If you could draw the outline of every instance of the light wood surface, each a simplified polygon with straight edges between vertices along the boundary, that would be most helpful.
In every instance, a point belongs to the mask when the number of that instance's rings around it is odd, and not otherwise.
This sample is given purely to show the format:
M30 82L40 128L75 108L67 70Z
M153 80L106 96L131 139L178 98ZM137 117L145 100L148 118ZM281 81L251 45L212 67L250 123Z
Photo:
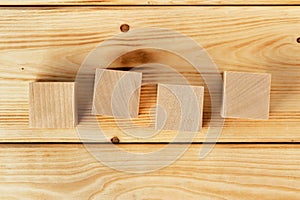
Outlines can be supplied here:
M200 132L202 129L203 105L204 87L198 86L181 85L163 84L158 84L157 104L156 115L156 129L161 130L174 130L181 131Z
M265 120L269 119L270 94L271 86L271 75L267 73L253 73L237 72L225 71L223 77L224 81L223 88L223 95L222 116L226 118L235 118L254 119Z
M54 81L74 81L76 73L87 54L97 46L100 42L120 33L120 25L125 23L129 24L131 30L152 26L173 29L187 35L203 46L208 52L218 67L221 73L227 70L249 72L267 72L272 74L272 85L270 107L270 119L265 122L227 118L219 141L228 142L283 142L300 141L300 103L299 60L300 46L296 41L299 36L300 28L300 18L299 7L158 7L153 8L111 7L70 7L46 8L1 8L0 39L0 70L1 74L0 87L0 142L7 142L41 141L50 142L73 142L80 141L76 130L33 130L28 128L28 82L41 80ZM181 58L170 53L152 50L142 50L130 53L115 61L110 68L115 69L119 67L135 66L151 62L163 63L171 66L186 77L189 82L194 85L205 85L200 74L188 63ZM125 134L117 127L114 119L107 117L98 117L106 135L106 139L97 139L105 142L117 135L121 142L166 142L171 141L175 134L171 131L163 131L149 139L138 139ZM155 86L145 85L141 94L140 118L136 121L141 127L154 126L153 115L150 108L155 105L156 93ZM175 73L145 68L139 71L145 73L145 82L159 82L180 84ZM203 131L196 136L195 141L203 141L208 130L210 119L210 101L204 100ZM209 99L209 94L205 87L205 99ZM86 139L95 140L87 134ZM167 40L171 39L166 35L162 35Z
M84 5L131 4L208 4L213 5L236 4L245 4L242 0L221 1L167 0L134 1L62 0L1 0L0 5L53 5L53 7L0 7L0 143L16 142L21 144L0 144L0 199L170 199L174 200L189 199L285 199L298 200L300 192L300 149L298 144L246 144L242 142L300 142L300 84L299 79L300 69L299 48L300 18L299 7L277 6L252 7L236 6L177 7L83 6ZM29 96L28 83L35 81L74 81L78 70L85 57L101 42L119 33L121 24L128 24L131 30L146 27L157 27L173 29L190 37L204 47L218 66L220 71L267 72L272 74L272 86L270 106L270 118L267 122L227 118L219 142L238 142L242 144L217 144L207 158L199 160L201 144L193 144L181 158L169 166L154 172L139 174L119 172L105 165L117 165L130 169L146 169L157 166L169 159L173 153L179 151L184 144L168 146L170 154L163 154L158 157L143 155L166 147L162 144L147 144L147 142L170 142L177 134L173 131L163 131L149 138L135 138L123 132L117 125L121 125L135 133L151 133L155 121L153 107L156 103L156 86L147 83L182 84L176 73L146 66L136 70L136 66L148 63L160 63L171 66L186 78L190 84L205 87L203 131L196 136L194 142L204 142L211 118L211 104L207 88L200 74L185 60L168 52L145 49L126 54L111 64L110 69L130 70L143 72L144 78L139 119L132 120L141 128L133 130L126 120L116 120L110 117L99 116L98 120L106 137L101 137L90 132L83 137L85 141L109 142L112 137L121 142L146 142L141 144L112 145L104 144L87 145L109 161L101 164L94 156L87 152L87 146L68 142L81 142L76 129L28 129ZM246 4L292 4L300 3L298 0L254 0ZM116 150L110 147L116 147L128 152L133 152L144 161L134 161L128 156L115 156ZM126 40L123 40L110 48L126 47ZM167 41L174 41L169 35L160 35ZM137 42L155 41L148 38L140 38ZM185 134L181 139L187 141L189 134ZM21 142L42 142L42 144L30 144ZM96 68L98 63L98 57L92 65ZM68 4L79 5L70 7L60 6ZM209 71L201 75L211 76ZM87 114L92 110L84 110Z
M92 113L94 114L112 116L118 118L137 118L139 113L139 108L140 94L142 79L142 73L132 72L127 72L114 70L96 69L95 79L94 84L94 89L93 102Z
M133 174L115 171L100 163L92 156L86 150L82 145L2 145L0 147L0 199L7 199L57 199L179 199L208 199L212 200L217 199L252 199L257 196L261 199L281 199L298 200L300 191L300 150L299 145L217 145L208 157L202 160L198 158L200 145L192 145L182 157L171 165L160 170L144 174ZM149 164L156 165L168 158L166 154L158 159L151 157L145 157L146 162L135 162L125 157L110 160L113 164L125 165L132 168L147 168ZM164 147L164 145L118 145L119 148L135 153L148 153ZM98 151L109 154L109 145L98 145ZM179 145L172 145L169 150L176 151Z
M283 5L287 5L300 4L300 0L255 0L251 1L233 0L1 0L0 5L255 5L259 4L264 5L276 5L280 4Z
M29 84L29 126L32 128L74 128L77 124L77 108L75 94L75 83L59 82L34 82Z

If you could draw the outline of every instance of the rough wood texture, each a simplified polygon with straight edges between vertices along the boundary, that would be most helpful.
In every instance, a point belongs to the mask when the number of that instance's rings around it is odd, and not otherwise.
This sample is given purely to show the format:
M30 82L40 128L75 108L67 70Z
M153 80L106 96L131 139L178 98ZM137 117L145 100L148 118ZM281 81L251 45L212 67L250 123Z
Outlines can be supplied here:
M220 141L227 142L281 142L300 141L300 103L300 82L299 78L300 70L300 46L296 41L300 32L300 7L170 7L140 8L122 7L70 7L42 8L1 8L0 39L0 142L28 141L59 142L80 141L75 130L56 130L52 131L28 129L28 82L40 80L57 81L74 81L78 69L87 54L101 42L120 32L120 24L127 23L133 29L152 26L174 29L192 38L206 49L221 71L268 72L272 74L272 86L270 107L271 112L269 121L256 121L236 119L226 119ZM171 66L185 77L193 85L205 85L201 77L195 69L181 58L166 52L150 50L141 50L125 55L114 62L110 68L136 66L147 63L163 63ZM98 117L107 137L104 141L110 141L111 137L117 135L121 142L169 142L174 137L175 133L171 131L164 131L149 139L137 139L120 132L113 118L105 117ZM136 121L142 126L154 125L155 121L150 121L154 114L148 111L156 102L156 88L145 84L141 97L140 118ZM146 82L160 82L181 84L172 72L146 68L141 68ZM203 131L196 136L195 141L204 141L210 120L210 101L204 99ZM205 99L209 99L209 95L205 87ZM166 34L160 37L171 40Z
M156 115L156 129L161 130L169 130L186 131L197 132L202 130L203 105L204 87L198 86L179 85L163 84L158 84L157 106Z
M75 94L75 83L57 82L35 82L29 84L29 126L32 128L74 128L77 123L77 110Z
M259 198L260 199L281 199L298 200L300 191L300 149L298 145L217 145L208 157L203 160L198 159L200 145L192 145L188 151L178 160L170 166L147 174L133 174L118 172L103 165L90 155L82 145L1 145L0 146L0 199L7 199L63 199L177 199L198 199L229 199L234 200ZM150 164L155 165L168 157L162 156L158 161L150 157L147 162L134 162L125 157L118 159L112 159L112 162L117 162L121 165L125 164L129 167L146 167ZM130 152L141 153L151 152L163 147L165 145L119 145L118 147ZM109 153L108 145L99 145L99 152ZM171 145L170 149L176 152L178 145Z
M139 109L140 94L142 79L142 73L134 72L128 72L113 70L97 69L95 74L93 104L92 113L95 114L113 116L117 118L134 118L138 117Z
M253 73L237 72L233 72L225 71L223 77L224 81L223 88L223 97L222 116L226 118L233 118L256 119L265 119L265 120L269 118L269 113L271 82L271 74L265 73Z
M128 23L132 29L150 26L174 29L191 37L206 48L221 71L236 70L272 73L271 112L269 122L255 122L247 120L231 119L226 121L220 141L237 142L265 142L300 141L300 118L299 45L296 41L300 32L300 20L299 7L157 7L153 8L133 7L45 7L41 8L0 8L0 142L69 142L79 141L77 133L74 129L42 130L28 129L28 82L39 80L62 81L74 81L77 71L85 56L102 41L117 33L121 24ZM101 164L81 145L68 144L62 145L56 143L49 145L35 145L31 144L13 145L0 145L0 199L151 199L254 199L299 199L300 171L300 145L246 145L216 145L210 155L202 161L198 159L200 145L192 145L182 158L171 165L160 170L145 174L133 174L117 172ZM184 60L168 53L160 51L152 51L148 49L133 52L123 56L112 64L111 68L120 67L135 70L135 66L150 62L168 64L184 76L193 85L205 85L200 75ZM95 140L100 141L110 141L111 136L118 136L121 142L169 142L174 136L174 131L165 131L148 139L137 139L120 131L112 117L98 117L107 137ZM133 162L127 156L116 158L109 145L96 144L99 154L106 154L110 164L117 164L130 168L146 168L168 159L170 155L162 155L157 158L144 156L145 162ZM140 119L134 121L142 126L141 133L148 130L143 127L153 125L151 107L156 104L156 87L145 84L141 96ZM145 67L140 69L145 75L145 83L160 82L181 84L175 73ZM92 4L121 3L121 1L98 1L49 0L39 1L35 0L13 1L4 0L1 4L75 4L79 5ZM165 147L165 145L133 144L129 145L117 145L117 147L131 152L142 153L152 152ZM204 105L204 131L193 141L203 141L210 119L210 101L205 100ZM278 3L289 4L295 1L284 1L256 0L246 3ZM229 1L205 1L195 3L216 4L229 3ZM183 145L170 145L170 152L177 152ZM147 1L147 3L170 3L171 1ZM182 0L171 3L191 3L196 2ZM111 48L117 48L127 41L122 41ZM168 41L173 40L167 35L160 35ZM244 1L231 0L230 3L244 3ZM206 91L204 99L209 99L209 95ZM96 59L92 66L98 67ZM88 134L85 139L93 141Z
M261 4L276 5L280 4L285 5L296 4L300 4L300 0L255 0L251 1L235 0L175 0L177 1L171 0L80 0L82 1L76 0L1 0L0 5L252 5Z

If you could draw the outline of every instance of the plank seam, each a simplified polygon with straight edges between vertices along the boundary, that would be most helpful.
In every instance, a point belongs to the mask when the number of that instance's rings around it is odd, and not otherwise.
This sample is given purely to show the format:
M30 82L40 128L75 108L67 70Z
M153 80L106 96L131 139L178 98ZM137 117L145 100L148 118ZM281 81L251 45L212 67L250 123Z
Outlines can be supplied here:
M170 144L175 145L186 144L195 145L200 144L198 145L205 144L228 145L255 145L300 145L300 142L219 142L215 143L203 142L194 142L190 143L186 142L171 142L173 143L165 142L121 142L117 144L114 145L157 145ZM0 142L0 145L15 145L19 144L26 145L67 145L86 144L97 144L106 145L110 145L113 143L107 142Z
M74 4L58 5L53 4L37 5L23 5L5 4L0 4L0 8L3 7L3 8L8 7L28 7L26 8L35 7L289 7L300 6L300 4L221 4L223 5L215 4L200 4L190 5L180 4L172 5L168 4L152 5L147 4L133 5L127 4L119 5L109 4L101 5L97 4L81 5Z

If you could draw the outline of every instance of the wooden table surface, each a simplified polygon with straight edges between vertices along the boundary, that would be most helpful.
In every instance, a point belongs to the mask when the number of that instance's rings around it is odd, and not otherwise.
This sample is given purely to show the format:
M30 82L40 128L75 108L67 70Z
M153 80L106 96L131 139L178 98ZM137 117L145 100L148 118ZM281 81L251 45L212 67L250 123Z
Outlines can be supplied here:
M300 10L300 0L254 0L246 4L239 0L218 1L210 0L141 0L104 0L81 0L0 0L0 6L0 183L0 199L163 199L300 199ZM159 167L159 163L169 159L169 154L162 154L158 159L150 156L145 158L145 162L137 162L127 157L113 157L106 163L99 162L88 150L80 138L76 129L28 129L28 83L35 81L74 81L78 70L88 54L102 42L120 33L121 24L128 24L131 30L147 27L168 28L179 32L191 38L205 48L221 73L226 70L250 72L267 72L272 74L270 119L265 121L233 119L226 119L218 142L208 156L199 160L199 150L206 139L213 136L207 135L210 126L211 110L210 94L206 90L204 103L203 130L196 135L188 150L169 166L147 173L129 173L111 169L109 165L118 165L133 169L147 168L151 165ZM97 137L87 134L84 141L96 146L97 152L107 155L115 155L109 146L116 146L124 151L135 153L151 152L165 147L177 135L176 131L163 131L149 138L136 138L125 133L117 125L121 123L125 125L125 129L131 131L146 131L154 126L152 108L155 104L156 86L146 85L142 87L140 117L133 122L143 127L137 130L129 126L126 120L119 121L109 117L97 117L106 137ZM145 49L126 54L113 62L110 68L114 69L150 63L162 63L170 65L193 85L206 85L201 76L186 60L167 52ZM173 83L179 80L172 72L145 68L143 80L151 82L159 82L167 80ZM183 144L171 144L167 147L174 153L189 141L189 133L182 137ZM109 144L112 137L119 137L121 145ZM167 41L173 38L167 35L161 35Z

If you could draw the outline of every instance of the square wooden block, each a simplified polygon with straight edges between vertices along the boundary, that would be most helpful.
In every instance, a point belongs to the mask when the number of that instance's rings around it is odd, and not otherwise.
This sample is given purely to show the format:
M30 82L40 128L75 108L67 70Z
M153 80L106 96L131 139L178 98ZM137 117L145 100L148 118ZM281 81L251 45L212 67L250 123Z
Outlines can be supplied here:
M156 129L163 130L173 130L193 132L197 132L202 130L203 107L204 93L204 87L200 86L180 85L162 84L158 84L157 106L156 119Z
M268 119L269 117L270 94L271 82L271 75L267 73L254 73L234 72L230 72L228 71L224 73L223 98L222 117L231 118L259 119Z
M33 128L74 128L77 123L77 108L75 98L75 83L67 82L35 82L29 84L29 126Z
M94 92L92 113L95 114L105 115L124 118L134 118L138 117L139 111L140 93L142 81L142 73L136 72L121 71L100 69L96 69L95 79L94 86Z

